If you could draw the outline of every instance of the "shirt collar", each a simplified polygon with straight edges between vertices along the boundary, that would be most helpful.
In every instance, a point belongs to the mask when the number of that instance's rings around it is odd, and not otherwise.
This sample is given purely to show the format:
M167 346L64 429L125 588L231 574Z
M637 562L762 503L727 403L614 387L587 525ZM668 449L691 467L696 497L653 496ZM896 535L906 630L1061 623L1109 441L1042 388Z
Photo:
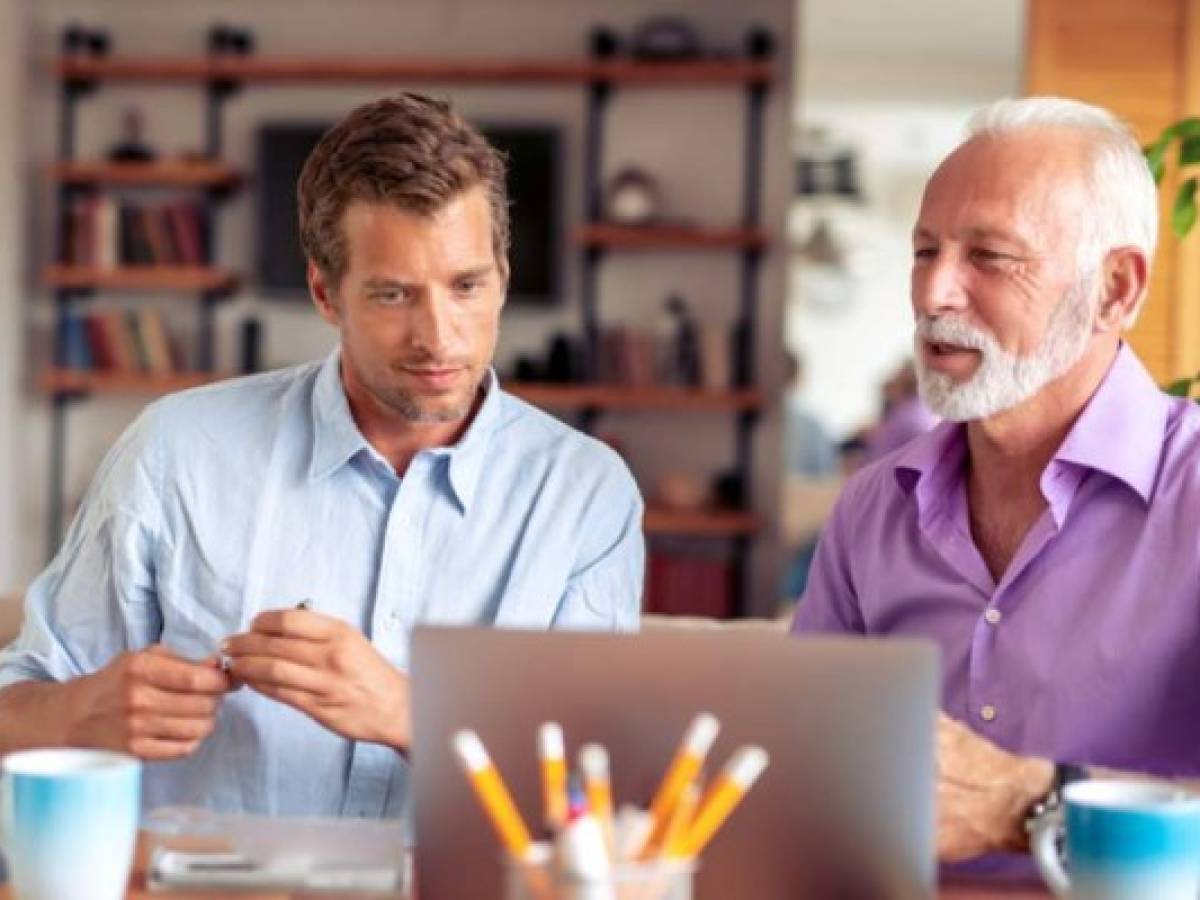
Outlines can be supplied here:
M312 411L314 426L313 451L309 469L309 480L318 480L327 476L345 464L361 451L371 449L352 418L340 374L340 347L326 358L318 374L313 394ZM494 370L489 369L482 382L484 399L460 440L453 446L432 448L426 452L437 458L447 458L449 484L464 512L470 505L475 495L492 435L502 420L502 394Z
M1170 403L1128 345L1122 344L1112 365L1054 456L1054 462L1064 462L1105 473L1125 483L1149 503L1161 459ZM966 451L965 424L944 422L930 432L915 439L897 453L892 464L898 485L907 492L915 491L922 516L932 512L936 505L952 495L952 488L961 475Z
M493 435L502 423L503 394L493 369L489 369L480 385L485 397L462 437L453 446L432 448L426 451L436 457L447 459L449 483L464 512L469 508L477 490Z
M1130 348L1123 343L1105 378L1076 421L1055 456L1055 460L1103 472L1124 483L1138 493L1146 503L1150 501L1159 469L1171 400L1159 388Z
M352 417L340 376L340 346L329 354L321 366L316 379L312 400L313 448L309 471L309 480L320 480L335 471L368 446Z

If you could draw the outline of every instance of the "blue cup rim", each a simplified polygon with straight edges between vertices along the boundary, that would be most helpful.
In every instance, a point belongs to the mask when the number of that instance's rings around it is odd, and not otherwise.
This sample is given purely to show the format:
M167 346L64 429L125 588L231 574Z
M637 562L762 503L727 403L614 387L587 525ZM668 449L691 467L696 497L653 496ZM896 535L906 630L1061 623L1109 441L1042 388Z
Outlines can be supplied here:
M1157 815L1190 816L1200 813L1200 795L1171 784L1147 780L1089 779L1068 784L1063 790L1063 801L1067 806L1082 809L1115 812L1129 812L1152 813Z
M51 779L69 777L116 777L140 769L142 763L135 757L121 752L86 748L51 748L47 747L13 752L0 758L0 772L11 777Z

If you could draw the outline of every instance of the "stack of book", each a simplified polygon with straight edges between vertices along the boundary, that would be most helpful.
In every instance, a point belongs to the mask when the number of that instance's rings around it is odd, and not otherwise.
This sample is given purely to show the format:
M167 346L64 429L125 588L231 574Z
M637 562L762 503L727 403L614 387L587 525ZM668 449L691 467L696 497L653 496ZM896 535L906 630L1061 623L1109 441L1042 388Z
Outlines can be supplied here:
M75 197L66 211L63 233L64 262L74 265L108 268L136 265L203 265L206 260L204 210L195 201L179 200L155 205L120 201L109 195L90 194Z
M604 383L629 387L644 387L668 385L715 390L727 390L732 382L732 369L730 341L726 327L717 325L701 325L697 335L698 370L691 374L679 371L678 354L673 338L659 337L654 331L623 325L617 325L605 329L600 336L598 367L598 380Z
M733 615L732 568L728 559L719 556L655 549L649 555L644 611L652 614L700 616L726 619Z
M147 306L136 309L99 308L83 313L71 310L58 319L57 364L71 369L166 375L183 370L178 344L173 341L158 310Z

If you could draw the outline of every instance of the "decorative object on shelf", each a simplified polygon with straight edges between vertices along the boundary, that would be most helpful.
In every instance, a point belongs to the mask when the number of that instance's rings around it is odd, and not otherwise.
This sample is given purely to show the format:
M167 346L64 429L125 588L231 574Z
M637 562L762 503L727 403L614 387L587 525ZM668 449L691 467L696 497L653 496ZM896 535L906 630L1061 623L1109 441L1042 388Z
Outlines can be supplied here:
M649 226L663 218L663 203L661 191L656 180L642 169L630 166L620 170L609 183L605 191L604 215L606 220L617 224L635 226Z
M214 56L229 56L240 57L247 56L253 53L255 44L253 33L247 29L226 24L218 24L209 29L207 42L209 55Z
M652 495L658 504L669 509L681 511L697 511L703 509L710 501L710 490L705 478L694 472L678 470L663 472L655 480Z
M594 58L603 60L610 59L619 55L624 51L621 39L617 32L606 26L598 26L593 28L589 34L589 44L591 52Z
M247 316L240 325L240 363L239 370L241 374L252 374L262 370L261 354L262 340L262 323L256 316Z
M832 196L861 200L862 196L859 183L857 154L853 148L835 142L824 128L811 126L804 129L797 140L798 148L795 176L795 191L797 195L807 197Z
M137 106L127 106L122 113L122 134L120 140L108 151L108 157L112 162L131 163L143 163L155 160L157 153L144 141L144 120L142 111Z
M102 57L107 55L110 45L110 38L107 31L82 26L78 24L73 24L64 29L62 36L62 52L67 56Z
M745 509L746 503L745 480L743 474L735 469L732 469L718 474L713 480L713 497L717 506L726 509Z
M776 44L774 34L767 28L757 24L748 30L745 37L745 47L747 55L752 59L761 60L770 58L774 53Z
M662 380L668 384L675 384L691 387L699 387L702 383L699 331L685 300L678 294L672 293L664 302L664 309L672 324L672 332L662 373Z
M548 347L545 374L545 380L552 383L577 383L583 381L586 376L586 367L584 354L577 340L567 334L560 332L551 336Z
M700 327L700 361L701 383L704 388L711 390L728 390L733 384L732 356L732 341L726 325L706 323Z
M655 16L640 23L634 28L630 41L631 54L635 59L659 62L697 59L704 55L703 45L696 28L683 18L675 16Z

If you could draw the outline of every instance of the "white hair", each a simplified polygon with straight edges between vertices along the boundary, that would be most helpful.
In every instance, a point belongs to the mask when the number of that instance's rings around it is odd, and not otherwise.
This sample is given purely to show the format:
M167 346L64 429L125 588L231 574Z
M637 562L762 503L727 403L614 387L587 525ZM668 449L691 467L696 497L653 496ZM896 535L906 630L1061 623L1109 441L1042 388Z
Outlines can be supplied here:
M1094 206L1083 213L1084 225L1077 253L1078 278L1095 278L1106 254L1115 247L1134 246L1144 252L1148 266L1155 251L1159 215L1157 190L1151 171L1134 134L1129 126L1105 109L1075 100L1055 97L1034 97L1023 99L1003 99L978 110L967 124L967 140L982 136L1001 136L1021 131L1048 128L1069 129L1085 133L1092 138L1089 169L1085 177Z

